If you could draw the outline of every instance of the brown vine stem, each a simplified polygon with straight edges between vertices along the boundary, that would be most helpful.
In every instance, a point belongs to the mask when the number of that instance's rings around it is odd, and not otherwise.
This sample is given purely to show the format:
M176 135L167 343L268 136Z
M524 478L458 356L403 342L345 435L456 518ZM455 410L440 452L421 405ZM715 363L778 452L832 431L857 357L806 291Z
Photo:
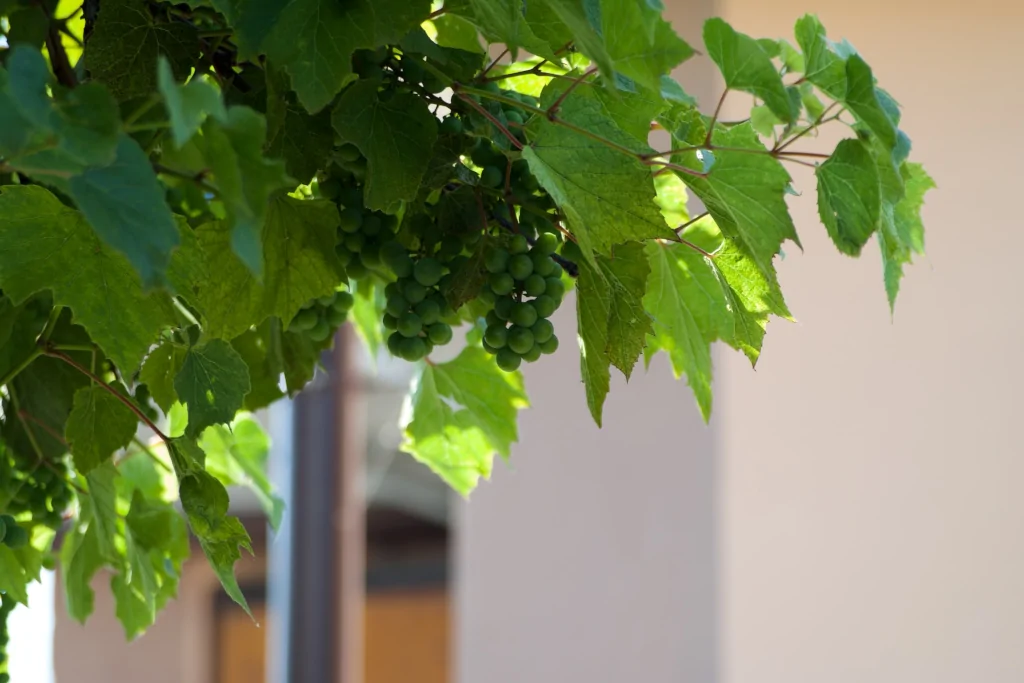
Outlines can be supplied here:
M187 173L170 168L158 163L153 163L151 167L158 173L182 179L194 183L201 188L219 197L219 193L217 189L203 180L206 174L205 170L196 174Z
M813 130L814 130L827 121L825 117L839 102L834 102L821 112L814 122L813 122L788 140L779 145L777 145L771 150L774 154L782 151L799 139ZM842 112L841 111L834 117L827 120L829 121L839 116Z
M523 144L511 133L505 125L501 123L498 119L470 97L458 92L460 99L466 102L487 119L504 134L515 147L520 150L523 148Z
M436 18L446 13L447 12L447 8L443 6L437 10L433 11L427 16L426 20L431 20Z
M96 382L98 386L104 389L133 412L137 418L153 431L164 442L170 444L170 440L135 404L112 387L99 377L66 354L51 346L47 346L43 348L43 354L61 360Z
M681 235L687 228L698 222L709 215L709 212L705 211L689 220L678 227L674 231L677 235Z
M575 78L572 82L547 109L547 116L549 120L553 120L560 107L568 95L577 87L590 76L597 72L598 66L592 66L581 74L578 78Z
M481 73L476 76L477 80L483 79L500 61L502 59L509 54L509 49L505 48Z
M687 240L680 238L680 243L691 248L704 256L709 259L715 259L715 255L706 251L706 250Z
M705 140L705 145L711 145L714 129L729 90L727 87L722 93L718 101L709 125Z

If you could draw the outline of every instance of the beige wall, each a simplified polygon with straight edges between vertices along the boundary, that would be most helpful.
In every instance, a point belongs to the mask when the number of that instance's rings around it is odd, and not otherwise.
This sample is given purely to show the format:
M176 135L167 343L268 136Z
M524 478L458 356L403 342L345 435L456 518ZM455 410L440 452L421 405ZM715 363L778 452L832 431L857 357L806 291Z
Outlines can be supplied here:
M806 249L780 264L782 282L799 325L773 324L756 375L735 356L721 358L716 429L720 442L723 680L731 683L1024 681L1024 569L1024 454L1019 387L1024 379L1024 310L1020 307L1017 254L1024 250L1019 204L1024 135L1021 70L1024 54L1017 32L1024 16L1020 2L895 0L727 0L722 10L741 30L782 36L799 13L812 8L832 32L849 38L874 67L877 77L905 106L904 127L914 141L914 152L940 184L925 208L928 256L908 272L893 323L888 318L876 249L858 263L837 255L816 223L812 192L792 203Z
M927 197L928 256L908 271L894 320L890 322L875 245L859 262L841 256L830 246L815 214L813 177L794 172L806 195L792 203L806 252L792 248L778 269L798 324L772 323L757 373L736 353L719 353L715 417L709 430L700 426L687 387L666 381L664 364L611 392L604 431L595 430L586 414L571 342L557 356L526 370L535 408L524 414L514 460L458 511L458 683L539 681L790 683L1024 681L1024 481L1024 446L1017 389L1024 380L1024 312L1019 304L1017 254L1024 249L1018 206L1024 139L1019 2L895 0L723 0L714 10L752 35L791 36L793 21L806 10L816 11L834 36L845 36L865 55L883 84L905 105L904 127L941 188ZM665 0L676 27L692 34L700 9L692 2ZM687 76L707 81L694 65Z

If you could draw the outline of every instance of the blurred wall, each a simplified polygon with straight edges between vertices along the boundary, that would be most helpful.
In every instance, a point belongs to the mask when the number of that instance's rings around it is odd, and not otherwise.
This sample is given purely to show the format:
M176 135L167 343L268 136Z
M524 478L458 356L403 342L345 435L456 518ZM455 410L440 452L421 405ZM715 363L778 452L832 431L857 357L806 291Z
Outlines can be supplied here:
M686 385L669 381L664 362L612 389L601 432L588 419L570 335L556 357L527 368L526 379L535 406L521 418L521 440L512 457L458 514L457 659L460 683L531 681L786 683L1024 681L1024 517L1024 444L1017 416L1024 404L1015 391L1024 379L1024 313L1019 305L1016 256L1024 247L1017 208L1024 140L1020 70L1024 53L1017 36L1024 10L1016 0L845 0L665 0L668 18L695 43L701 18L715 12L751 34L792 37L792 23L805 11L817 12L833 37L846 37L865 55L881 82L905 107L903 127L914 140L914 153L939 183L925 209L928 255L909 269L891 321L874 244L858 262L835 253L817 219L813 176L798 166L792 172L804 195L791 203L806 251L788 245L779 275L798 323L772 322L756 374L742 357L726 350L718 353L715 414L710 429L702 427ZM697 58L684 74L688 89L704 99L716 94L707 60ZM725 114L742 117L744 97L730 95ZM565 303L559 329L572 328L571 302ZM833 139L808 142L828 151Z

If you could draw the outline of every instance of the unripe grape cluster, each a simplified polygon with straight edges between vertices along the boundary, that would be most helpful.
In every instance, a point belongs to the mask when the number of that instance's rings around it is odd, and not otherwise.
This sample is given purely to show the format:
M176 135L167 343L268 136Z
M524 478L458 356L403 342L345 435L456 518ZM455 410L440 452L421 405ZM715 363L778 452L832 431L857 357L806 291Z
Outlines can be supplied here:
M489 274L488 288L481 297L493 300L493 307L486 317L487 325L483 340L484 349L495 355L498 366L507 371L515 371L523 361L532 362L557 350L559 342L549 318L560 305L565 292L561 266L551 258L559 243L553 234L546 233L540 236L531 248L525 236L517 235L509 243L507 248L497 247L487 252L485 266Z
M12 523L5 526L6 532L4 543L8 545L17 544L21 539L21 531L12 531L12 527L23 530L13 523L13 516L29 514L34 522L56 529L61 525L64 513L73 501L73 490L68 479L70 473L67 465L62 459L47 460L44 464L26 461L14 462L0 454L0 483L10 497L4 511L4 521Z
M313 342L322 342L332 335L345 321L354 303L353 295L346 291L337 291L332 295L323 296L308 302L293 318L288 327L288 331L307 335Z
M382 323L385 328L392 331L387 340L388 349L394 355L410 361L417 361L429 354L435 346L449 343L453 336L451 325L443 319L451 317L454 313L438 286L445 273L446 267L436 258L426 257L413 261L408 252L396 241L386 245L385 260L399 278L384 289L387 301Z
M12 549L17 549L25 546L28 542L29 538L28 531L17 523L13 516L9 514L0 515L0 543Z

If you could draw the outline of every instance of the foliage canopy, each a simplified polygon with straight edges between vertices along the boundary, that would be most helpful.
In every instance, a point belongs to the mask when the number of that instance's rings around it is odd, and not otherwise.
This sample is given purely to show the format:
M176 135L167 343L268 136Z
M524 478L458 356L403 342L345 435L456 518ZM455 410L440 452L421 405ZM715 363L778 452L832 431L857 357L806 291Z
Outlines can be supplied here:
M0 283L0 566L1 618L26 598L26 584L59 559L71 615L83 621L93 609L92 576L107 567L119 617L129 638L144 631L174 593L192 533L231 596L246 607L232 570L250 536L229 509L227 485L251 486L274 525L282 509L264 474L267 441L251 413L303 388L343 322L350 319L368 346L417 363L405 417L403 448L465 495L517 439L516 412L529 404L519 367L556 351L561 336L578 339L585 400L599 425L613 367L628 379L638 360L664 351L677 377L685 374L705 418L711 413L711 342L723 341L757 363L769 317L792 318L776 279L775 260L787 240L800 244L786 201L795 191L786 165L813 166L820 219L839 252L856 257L874 236L882 251L885 290L893 306L905 265L924 248L920 210L932 180L910 155L898 107L851 44L831 41L813 15L796 22L795 41L755 39L714 18L704 25L703 52L717 66L727 87L717 105L700 109L669 72L697 54L660 15L659 3L628 0L445 0L190 0L177 4L139 0L0 0ZM568 290L575 288L576 330L557 330L550 319ZM832 123L849 133L830 153L813 147L817 130ZM728 94L753 100L747 119L722 121L722 104ZM444 363L429 356L459 332L460 352Z

